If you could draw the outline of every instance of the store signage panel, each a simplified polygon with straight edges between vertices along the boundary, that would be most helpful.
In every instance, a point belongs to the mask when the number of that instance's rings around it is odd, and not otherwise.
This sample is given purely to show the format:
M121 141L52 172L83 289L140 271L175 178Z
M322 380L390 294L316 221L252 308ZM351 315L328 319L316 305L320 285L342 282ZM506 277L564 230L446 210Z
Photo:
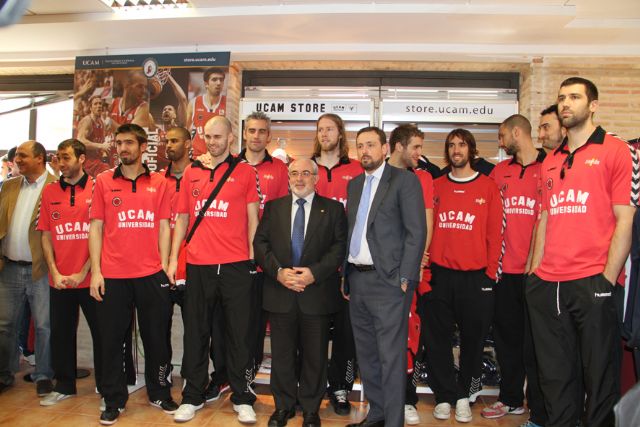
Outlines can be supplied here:
M510 116L518 113L518 101L466 100L383 100L381 104L381 116L383 122L391 122L395 121L404 122L477 123L500 123Z
M343 99L331 100L306 98L308 99L243 99L241 102L241 118L243 119L254 111L264 112L273 120L317 120L320 115L330 113L339 115L344 120L365 121L370 122L373 109L373 102L370 100L355 100Z

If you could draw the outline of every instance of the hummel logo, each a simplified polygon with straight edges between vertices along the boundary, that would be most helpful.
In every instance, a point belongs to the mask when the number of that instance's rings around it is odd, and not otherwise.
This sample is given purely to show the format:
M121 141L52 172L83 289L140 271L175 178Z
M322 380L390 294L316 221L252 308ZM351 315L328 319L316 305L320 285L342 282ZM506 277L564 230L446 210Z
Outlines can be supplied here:
M598 160L599 159L593 158L585 161L585 164L589 166L598 165L600 164L600 161Z
M486 201L486 200L482 198L478 198L480 199L476 199L475 202L481 205L482 205L487 202Z
M465 190L454 190L453 189L454 193L463 194L465 193Z
M273 180L274 178L274 176L270 174L267 174L263 175L263 178L267 180Z
M148 187L147 186L146 191L151 192L153 193L157 191L155 187Z
M160 285L161 288L165 288L171 286L167 283L163 283Z
M343 179L348 181L352 179L353 177L349 175L345 175L341 177L343 178Z
M488 288L481 288L481 291L491 291L494 289L490 287Z
M599 293L595 292L594 295L596 298L609 297L611 296L611 292Z

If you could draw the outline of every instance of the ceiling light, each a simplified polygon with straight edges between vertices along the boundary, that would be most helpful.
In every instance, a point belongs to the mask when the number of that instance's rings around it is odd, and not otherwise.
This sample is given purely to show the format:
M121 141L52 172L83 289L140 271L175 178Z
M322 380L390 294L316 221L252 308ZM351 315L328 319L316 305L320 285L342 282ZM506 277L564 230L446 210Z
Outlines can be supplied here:
M105 5L116 11L141 10L154 10L165 9L184 8L191 7L189 0L101 0Z

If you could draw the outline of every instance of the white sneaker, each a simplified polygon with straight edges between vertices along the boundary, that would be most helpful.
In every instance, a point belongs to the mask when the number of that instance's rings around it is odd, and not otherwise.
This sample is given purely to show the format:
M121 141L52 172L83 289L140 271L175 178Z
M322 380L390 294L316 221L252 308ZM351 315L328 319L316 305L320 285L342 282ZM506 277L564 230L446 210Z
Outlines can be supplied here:
M102 413L103 412L106 410L106 404L104 398L101 398L100 403L99 409Z
M468 397L463 399L459 399L456 403L455 418L458 422L466 423L472 421L472 414Z
M416 407L413 405L409 405L405 404L404 407L404 413L405 423L408 425L416 425L420 423L420 418L417 411Z
M186 404L181 404L174 414L174 422L185 422L189 421L194 418L196 410L203 408L203 404L196 405Z
M40 401L40 405L43 406L51 406L55 405L61 401L71 397L74 395L68 395L52 391L52 392L48 394Z
M451 405L448 403L444 402L436 405L433 411L433 416L437 419L444 420L449 419L451 410Z
M257 420L256 415L254 411L252 406L247 404L242 404L240 405L233 405L234 410L238 415L238 421L241 423L250 424L254 424Z

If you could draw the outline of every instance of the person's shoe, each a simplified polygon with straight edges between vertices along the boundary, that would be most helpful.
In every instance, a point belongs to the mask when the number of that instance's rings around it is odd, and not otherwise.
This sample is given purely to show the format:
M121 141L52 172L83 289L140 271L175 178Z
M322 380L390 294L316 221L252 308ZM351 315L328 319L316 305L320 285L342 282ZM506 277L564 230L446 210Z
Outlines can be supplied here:
M51 406L55 405L61 401L71 397L75 395L68 395L64 394L54 391L52 391L52 392L48 394L41 400L40 401L40 405L43 406Z
M374 421L369 421L369 420L365 418L365 419L358 423L353 423L349 424L348 423L346 427L383 427L386 425L385 424L384 420Z
M41 379L43 380L38 380L36 383L36 388L37 394L39 397L43 397L48 395L49 394L53 391L53 383L48 379Z
M522 407L510 407L499 401L497 401L488 407L486 407L481 411L481 415L485 418L490 419L500 418L506 415L519 415L524 414L526 408Z
M321 425L321 421L319 416L318 413L314 412L309 412L311 413L303 413L303 420L302 427L320 427Z
M456 421L463 423L472 422L472 414L468 397L463 399L458 399L456 403L455 417Z
M196 405L188 404L181 404L178 408L173 415L174 415L174 422L185 422L189 421L194 418L196 411L203 408L203 404Z
M34 382L32 378L30 372L29 374L25 374L23 377L23 380L26 382L32 383Z
M257 420L256 415L253 409L252 405L245 404L235 405L234 403L233 407L234 411L238 414L238 422L246 424L254 424Z
M336 414L344 416L349 415L351 410L351 405L348 399L348 394L346 390L337 390L329 394L330 401Z
M206 402L211 402L219 399L224 392L230 390L230 385L226 383L222 385L217 385L212 382L208 385L205 391L205 398Z
M150 405L163 410L166 414L174 414L177 410L179 406L170 396L169 398L164 400L160 400L150 401Z
M535 423L534 423L530 420L526 420L528 421L524 423L519 427L543 427L539 425Z
M451 409L451 405L447 402L443 402L436 405L433 411L433 415L435 419L445 420L450 418Z
M76 371L76 379L82 379L87 377L90 376L90 372L88 369L82 368L77 368Z
M102 397L100 401L99 411L100 410L102 412L106 410L106 403L103 397Z
M287 425L288 420L295 416L295 409L287 410L280 409L276 409L272 414L269 419L268 423L268 427L283 427Z
M416 425L420 423L420 418L417 411L416 407L413 405L409 405L405 404L404 407L404 413L405 423L409 425Z
M124 408L113 408L107 407L101 414L99 422L103 425L111 425L117 422L119 416L124 410Z
M35 354L30 354L32 355L24 356L23 356L24 358L30 366L34 366L36 365Z

